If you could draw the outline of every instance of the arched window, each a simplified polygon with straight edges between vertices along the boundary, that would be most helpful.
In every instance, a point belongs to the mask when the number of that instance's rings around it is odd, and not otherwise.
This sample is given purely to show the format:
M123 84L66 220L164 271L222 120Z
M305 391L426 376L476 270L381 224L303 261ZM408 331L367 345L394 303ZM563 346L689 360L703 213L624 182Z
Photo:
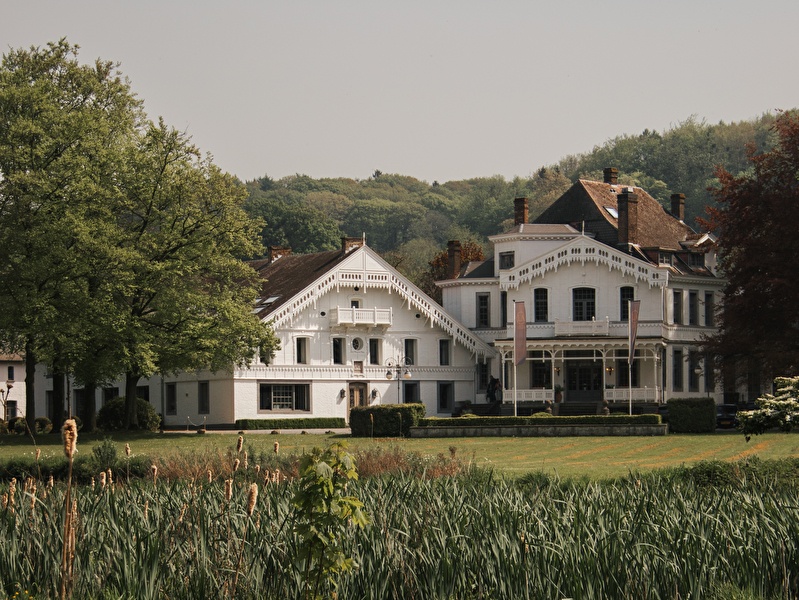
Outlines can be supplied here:
M573 321L589 321L594 319L596 313L595 298L595 290L592 288L577 288L573 290Z

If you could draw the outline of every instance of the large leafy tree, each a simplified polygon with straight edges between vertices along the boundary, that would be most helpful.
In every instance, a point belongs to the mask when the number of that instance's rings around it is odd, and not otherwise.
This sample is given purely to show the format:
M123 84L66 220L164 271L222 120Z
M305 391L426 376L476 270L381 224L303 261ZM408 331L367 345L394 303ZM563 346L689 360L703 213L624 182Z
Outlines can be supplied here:
M0 338L9 349L24 350L26 361L26 417L30 425L35 417L34 370L37 360L45 362L55 374L69 372L81 355L80 344L85 325L90 291L86 284L88 247L97 241L104 213L96 208L105 204L113 193L113 178L120 165L121 149L140 117L140 106L114 64L98 60L92 65L81 65L77 59L77 48L62 40L41 48L14 50L3 56L0 72L0 240L0 296L4 308L0 315ZM63 411L63 377L55 379L54 409L55 425L59 426Z
M794 269L799 262L799 239L796 234L799 217L799 112L786 112L777 117L774 127L779 142L773 150L763 153L750 152L751 172L737 176L720 167L716 173L721 185L712 192L718 204L708 209L710 219L706 224L720 234L719 253L727 280L719 333L710 340L710 348L719 355L728 359L753 358L759 361L762 367L776 375L792 375L799 366L799 282Z
M129 151L126 171L120 176L122 193L117 211L118 223L114 258L117 276L107 281L112 287L106 290L118 308L118 346L125 350L121 362L126 375L126 427L137 427L136 386L140 378L159 372L168 373L204 367L214 370L230 368L233 363L250 361L258 350L270 354L277 345L273 332L253 315L251 309L259 289L259 276L240 258L257 255L261 248L258 240L259 224L242 210L247 190L231 176L220 171L208 157L203 157L184 135L161 122L148 124Z

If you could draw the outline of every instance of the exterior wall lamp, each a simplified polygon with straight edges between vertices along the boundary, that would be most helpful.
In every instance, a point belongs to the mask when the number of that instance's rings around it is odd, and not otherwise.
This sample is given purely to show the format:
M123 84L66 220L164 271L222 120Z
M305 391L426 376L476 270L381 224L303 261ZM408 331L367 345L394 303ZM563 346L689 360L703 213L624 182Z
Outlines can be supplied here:
M397 359L391 358L386 360L385 364L388 368L386 372L386 380L396 379L397 381L398 397L397 402L401 402L401 386L400 379L410 380L412 376L409 366L414 362L408 357L403 356Z

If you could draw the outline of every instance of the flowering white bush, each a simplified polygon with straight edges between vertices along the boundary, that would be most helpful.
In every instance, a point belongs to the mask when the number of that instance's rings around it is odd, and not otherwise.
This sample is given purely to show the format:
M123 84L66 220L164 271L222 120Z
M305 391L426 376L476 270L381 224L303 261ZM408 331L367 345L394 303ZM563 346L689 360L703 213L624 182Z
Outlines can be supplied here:
M746 436L748 442L752 434L760 434L774 428L778 428L784 431L790 431L799 421L799 377L779 377L774 380L777 388L777 395L767 394L757 399L758 410L742 411L738 413L740 428Z

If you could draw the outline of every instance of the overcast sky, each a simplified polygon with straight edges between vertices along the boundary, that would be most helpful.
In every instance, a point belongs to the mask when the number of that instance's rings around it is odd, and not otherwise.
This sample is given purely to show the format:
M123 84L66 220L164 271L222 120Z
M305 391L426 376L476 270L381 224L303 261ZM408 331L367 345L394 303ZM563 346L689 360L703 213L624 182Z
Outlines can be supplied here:
M222 1L0 0L0 48L41 46L62 36L81 47L81 62L102 58L119 62L152 119L163 116L170 125L188 132L202 151L212 153L218 166L246 181L267 174L275 179L300 172L314 177L368 178L375 169L440 182L490 175L527 176L569 154L585 152L620 134L638 134L646 128L663 131L694 115L711 123L752 119L765 112L799 106L799 3L795 0L606 0L494 1L452 0Z

